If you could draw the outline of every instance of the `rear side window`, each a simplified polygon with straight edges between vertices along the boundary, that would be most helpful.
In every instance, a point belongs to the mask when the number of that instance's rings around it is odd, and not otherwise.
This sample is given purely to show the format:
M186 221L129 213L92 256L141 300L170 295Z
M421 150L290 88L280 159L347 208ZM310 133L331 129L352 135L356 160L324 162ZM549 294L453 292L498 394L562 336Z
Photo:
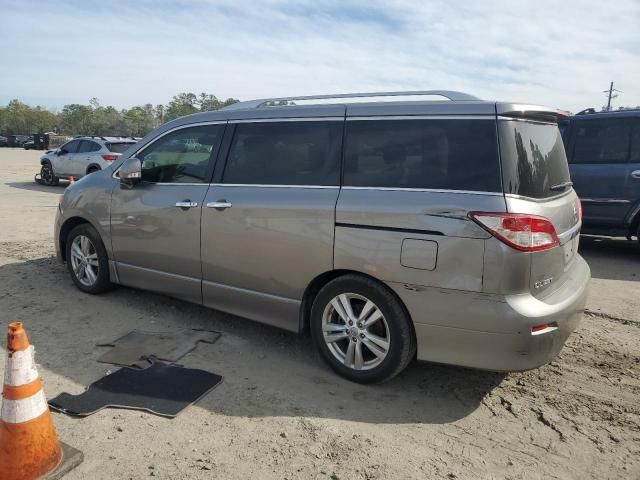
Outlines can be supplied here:
M101 146L95 142L86 140L82 140L78 153L86 153L99 151L101 148Z
M351 120L347 122L346 148L344 172L344 186L403 188L443 189L497 192L501 191L495 120L472 120L444 119L440 120Z
M339 184L340 147L342 132L342 122L330 121L306 121L288 122L238 123L236 128L223 178L224 183L240 184L335 186Z
M575 143L572 163L602 164L619 163L624 163L628 162L631 126L631 122L625 119L615 119L613 120L597 120L579 121L575 123Z
M107 143L106 145L109 150L110 151L116 153L124 153L130 146L134 144L134 142L123 142L119 143Z
M556 124L547 124L513 120L500 120L498 125L503 173L504 192L534 198L547 198L563 192L568 186L560 187L570 181L569 171L563 141L559 130Z

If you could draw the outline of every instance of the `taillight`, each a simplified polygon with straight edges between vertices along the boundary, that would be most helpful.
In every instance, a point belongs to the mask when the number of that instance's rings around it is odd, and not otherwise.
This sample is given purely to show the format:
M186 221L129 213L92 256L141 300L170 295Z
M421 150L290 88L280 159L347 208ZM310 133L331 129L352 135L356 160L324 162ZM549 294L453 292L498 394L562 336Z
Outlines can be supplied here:
M481 212L470 212L468 216L500 241L517 250L530 252L549 249L559 245L559 241L554 226L547 218L528 214Z
M580 199L579 198L577 202L578 206L578 220L581 221L582 219L583 213L583 209L582 204Z
M120 156L117 154L104 154L102 155L101 155L103 159L110 162L115 160Z

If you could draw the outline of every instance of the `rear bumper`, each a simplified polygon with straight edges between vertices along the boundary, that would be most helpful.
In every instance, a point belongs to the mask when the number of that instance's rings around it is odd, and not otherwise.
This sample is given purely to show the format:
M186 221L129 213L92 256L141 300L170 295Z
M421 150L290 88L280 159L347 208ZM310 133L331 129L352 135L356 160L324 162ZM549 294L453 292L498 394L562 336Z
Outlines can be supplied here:
M515 371L532 369L547 363L557 356L569 336L578 326L585 307L590 277L589 267L581 257L577 257L575 267L566 282L548 298L539 300L528 293L504 296L438 289L427 289L420 291L410 291L398 284L389 285L402 297L414 321L418 350L418 359L482 369L501 371ZM551 323L552 329L533 336L531 327Z

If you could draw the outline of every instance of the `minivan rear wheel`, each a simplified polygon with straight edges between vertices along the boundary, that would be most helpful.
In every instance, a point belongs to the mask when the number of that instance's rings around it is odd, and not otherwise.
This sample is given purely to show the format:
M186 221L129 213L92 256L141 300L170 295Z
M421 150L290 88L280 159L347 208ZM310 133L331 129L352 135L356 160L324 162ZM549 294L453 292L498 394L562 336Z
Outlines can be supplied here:
M67 267L74 283L81 291L92 294L97 294L108 290L112 287L109 275L108 257L105 248L97 231L90 224L84 223L73 228L66 239L66 257Z
M310 327L314 343L324 359L336 372L353 381L361 383L380 383L392 378L405 369L414 357L416 350L416 341L409 317L400 301L386 287L371 279L357 275L345 275L330 282L321 289L314 301L311 313Z

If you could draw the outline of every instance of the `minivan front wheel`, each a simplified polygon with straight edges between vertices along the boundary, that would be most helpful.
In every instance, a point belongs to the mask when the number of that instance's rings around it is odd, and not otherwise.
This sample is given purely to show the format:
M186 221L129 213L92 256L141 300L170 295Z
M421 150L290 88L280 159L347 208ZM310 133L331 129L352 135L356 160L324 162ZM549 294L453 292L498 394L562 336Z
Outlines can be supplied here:
M332 368L346 378L361 383L379 383L390 379L402 371L414 357L416 349L415 337L407 314L400 302L386 287L371 279L356 275L346 275L330 282L320 290L313 304L311 315L311 331L314 342L323 357Z
M109 275L108 258L105 248L98 233L93 226L86 224L80 224L71 230L66 241L66 257L68 270L75 285L84 292L94 294L100 293L108 290L111 286Z

